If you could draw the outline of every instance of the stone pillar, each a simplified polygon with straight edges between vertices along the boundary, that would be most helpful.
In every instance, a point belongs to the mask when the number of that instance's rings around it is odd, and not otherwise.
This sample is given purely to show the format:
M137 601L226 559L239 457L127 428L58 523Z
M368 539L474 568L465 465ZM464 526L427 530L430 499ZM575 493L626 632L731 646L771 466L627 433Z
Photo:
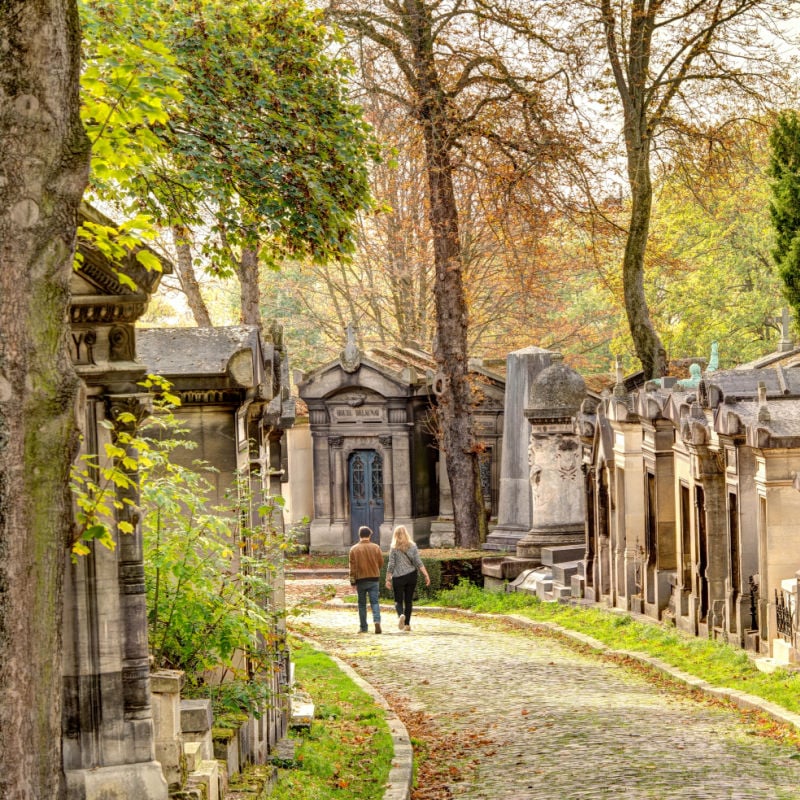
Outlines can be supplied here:
M446 456L440 448L439 455L439 472L438 476L439 494L439 517L432 522L430 534L430 548L450 548L455 546L455 535L454 514L451 489L446 464Z
M516 553L519 558L540 559L542 548L570 545L583 545L585 536L583 483L581 469L581 444L572 421L586 394L584 381L576 372L562 363L560 353L551 353L552 364L538 375L531 387L529 405L524 411L531 428L529 448L533 522L531 529L517 544Z
M510 353L507 357L506 385L504 405L503 446L500 469L498 512L498 523L487 538L484 549L499 551L514 551L517 543L532 527L532 501L527 446L529 440L530 428L524 412L531 385L539 373L551 364L551 351L532 346Z
M345 473L343 450L343 436L333 436L328 438L332 463L331 471L333 475L332 491L333 495L333 522L340 523L347 521L346 504L346 493L347 481Z
M385 550L389 549L394 523L395 510L394 495L394 458L393 443L391 433L378 436L378 441L382 448L383 462L384 515L384 519L379 528L380 546Z
M110 796L117 800L167 800L167 784L155 756L154 731L151 705L146 608L141 532L131 505L124 504L116 520L131 522L134 533L114 532L116 551L109 551L96 544L90 554L67 566L64 617L65 657L63 675L64 687L63 758L67 800L99 800ZM96 397L87 404L86 447L91 454L101 453L107 432L100 426L103 403ZM118 395L106 399L109 417L113 419L124 410L139 418L145 409L137 395ZM117 492L118 499L136 501L138 493L135 484L130 490Z

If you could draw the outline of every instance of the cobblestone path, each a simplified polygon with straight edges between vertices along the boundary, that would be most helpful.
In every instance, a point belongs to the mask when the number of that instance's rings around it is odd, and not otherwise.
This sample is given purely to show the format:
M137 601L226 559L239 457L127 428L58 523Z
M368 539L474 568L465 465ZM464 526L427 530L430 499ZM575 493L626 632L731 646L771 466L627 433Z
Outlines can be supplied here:
M392 698L396 712L424 710L439 733L461 735L468 731L476 743L476 767L465 772L463 781L449 785L452 798L471 800L707 800L798 800L800 796L800 761L795 749L753 734L753 724L729 708L695 700L686 693L669 689L605 658L576 651L547 636L509 630L495 624L414 613L411 633L398 632L393 611L383 611L384 635L358 635L356 609L320 607L297 623L331 652L349 663L384 695Z

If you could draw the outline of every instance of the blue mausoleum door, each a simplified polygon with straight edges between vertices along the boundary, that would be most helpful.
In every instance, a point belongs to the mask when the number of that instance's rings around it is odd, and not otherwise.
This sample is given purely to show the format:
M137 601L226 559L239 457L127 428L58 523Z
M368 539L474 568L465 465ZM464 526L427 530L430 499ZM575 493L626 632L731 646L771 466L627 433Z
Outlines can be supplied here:
M351 531L351 541L358 541L358 530L364 524L373 530L372 540L380 545L379 527L384 518L383 479L382 456L374 450L359 450L352 453L349 460L349 488Z

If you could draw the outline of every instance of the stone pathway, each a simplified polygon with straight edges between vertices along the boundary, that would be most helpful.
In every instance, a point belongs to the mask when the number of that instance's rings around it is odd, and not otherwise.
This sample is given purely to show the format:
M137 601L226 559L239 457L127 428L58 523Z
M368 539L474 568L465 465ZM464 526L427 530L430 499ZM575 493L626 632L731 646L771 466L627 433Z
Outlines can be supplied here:
M450 797L468 800L775 800L800 799L800 759L795 749L753 734L753 726L737 712L716 704L697 702L686 693L674 691L597 655L584 655L548 637L489 624L415 613L410 634L398 632L393 611L383 611L383 635L359 635L356 608L318 607L295 623L348 663L383 694L410 711L424 710L439 733L468 734L475 742L476 767L463 773L465 780L448 785ZM394 708L403 717L403 707Z

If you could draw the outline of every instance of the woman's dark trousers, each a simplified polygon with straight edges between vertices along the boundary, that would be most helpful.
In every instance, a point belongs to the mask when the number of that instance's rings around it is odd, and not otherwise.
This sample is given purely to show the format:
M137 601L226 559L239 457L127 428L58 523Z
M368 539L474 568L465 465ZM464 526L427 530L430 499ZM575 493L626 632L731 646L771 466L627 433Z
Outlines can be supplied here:
M405 618L405 625L409 625L412 612L412 602L417 582L418 574L415 569L413 572L392 578L392 585L395 602L395 606L398 616L403 614Z

